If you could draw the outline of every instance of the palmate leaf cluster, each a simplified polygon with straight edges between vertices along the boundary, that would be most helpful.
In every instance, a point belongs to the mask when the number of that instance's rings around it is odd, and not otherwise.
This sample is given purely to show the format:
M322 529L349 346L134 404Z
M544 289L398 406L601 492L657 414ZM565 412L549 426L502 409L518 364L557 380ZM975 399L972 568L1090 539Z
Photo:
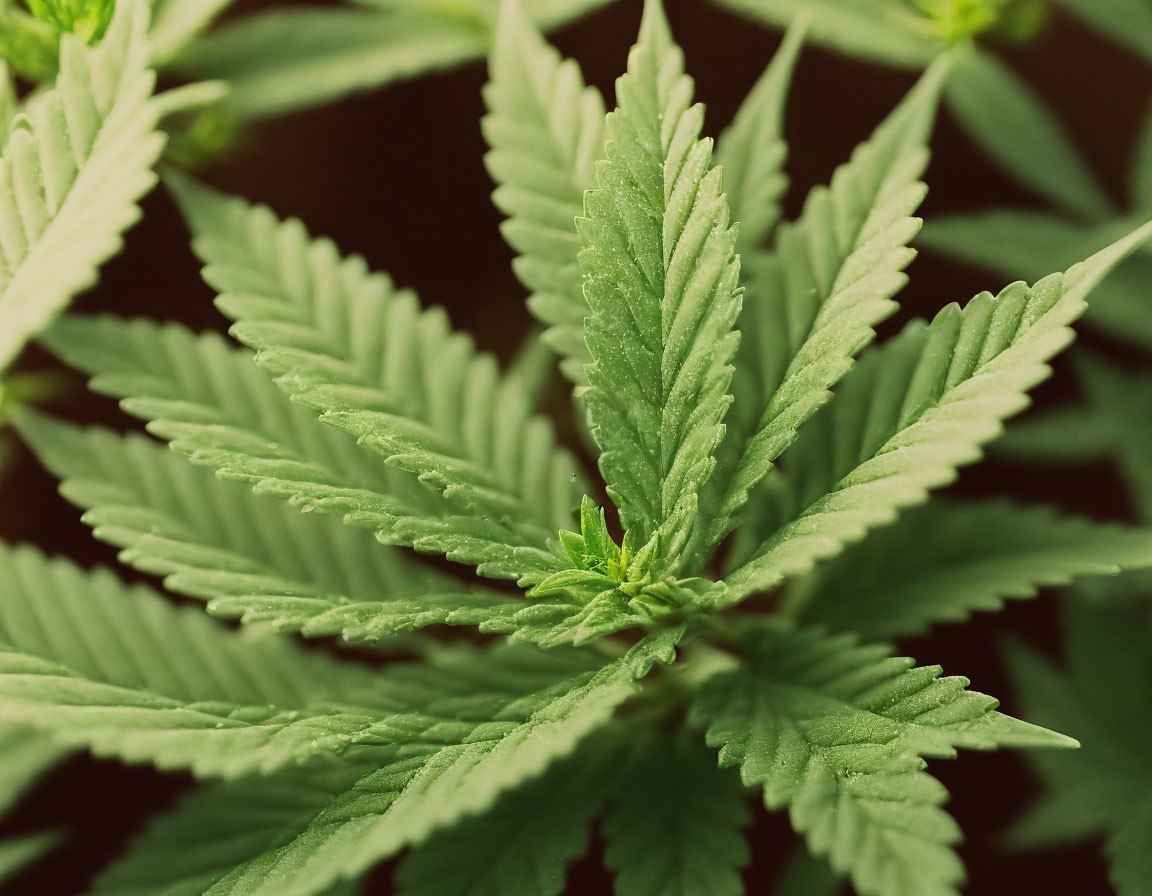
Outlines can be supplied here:
M41 341L144 424L152 437L83 427L25 411L18 429L99 538L117 547L125 564L241 626L227 627L155 590L24 547L0 547L0 716L7 758L40 747L8 788L13 792L66 750L190 772L203 782L96 880L92 893L328 894L352 891L360 874L408 849L395 878L401 894L561 893L566 865L583 852L597 821L619 894L741 893L750 796L787 813L809 852L789 869L789 887L843 875L863 896L949 896L964 880L945 792L926 764L966 749L1075 747L1075 740L998 712L998 702L882 643L1076 578L1152 566L1152 533L1012 504L929 500L997 437L1069 342L1092 289L1149 235L1142 228L1067 270L951 305L875 347L875 327L894 313L916 233L934 111L949 73L938 63L790 221L781 221L785 150L781 111L805 24L794 29L715 148L659 2L649 2L612 111L511 0L500 9L486 92L488 159L517 272L573 390L574 415L597 459L595 475L560 438L519 368L504 369L436 309L294 221L171 172L168 180L235 341L149 320L64 315ZM296 637L339 637L360 652L343 660L309 648ZM125 3L104 41L111 41L138 5Z

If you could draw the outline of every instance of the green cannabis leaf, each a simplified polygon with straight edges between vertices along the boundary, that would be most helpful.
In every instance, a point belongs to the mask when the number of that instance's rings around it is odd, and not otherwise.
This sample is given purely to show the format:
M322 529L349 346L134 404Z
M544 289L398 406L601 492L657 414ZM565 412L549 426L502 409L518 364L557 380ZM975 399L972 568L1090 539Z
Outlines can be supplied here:
M739 262L719 169L710 166L711 141L700 138L703 108L691 103L692 81L683 74L682 53L672 42L663 13L650 4L626 74L617 85L620 106L607 117L606 161L598 168L599 188L586 194L586 217L577 221L585 246L580 257L591 314L584 329L592 360L587 369L590 386L586 398L592 432L601 451L599 466L626 529L636 528L641 543L658 534L661 571L677 572L698 511L700 492L715 467L713 452L723 436L721 421L731 400L728 390L738 338L733 326L740 309Z
M992 749L1001 746L1070 745L1067 739L995 712L996 700L966 691L967 679L941 679L939 667L914 668L911 660L889 657L885 648L860 646L852 636L830 637L817 630L793 630L759 627L748 630L749 660L740 670L717 676L702 689L694 711L710 745L719 747L721 765L739 765L745 785L762 788L768 809L789 808L794 827L806 836L813 852L827 855L835 871L849 874L861 894L952 893L963 876L962 866L949 847L958 840L959 831L940 806L947 794L924 770L923 756L953 757L957 748Z
M1086 741L1068 737L999 712L999 702L883 643L1078 580L1152 567L1152 531L999 500L934 496L977 460L1048 374L1098 284L1152 235L1152 224L1115 231L1089 257L911 321L893 338L877 337L907 279L934 118L959 61L936 63L792 220L784 220L786 95L804 38L905 23L886 35L893 53L964 40L1001 22L1010 3L838 4L850 14L799 19L714 148L661 3L649 0L612 109L537 31L596 3L363 2L360 9L280 10L196 37L227 4L167 0L149 33L141 3L123 2L94 46L64 33L58 85L20 103L3 93L8 146L0 167L0 250L9 261L1 303L10 362L32 336L144 424L148 435L75 425L22 407L10 411L17 431L92 529L145 584L23 546L0 545L0 809L68 751L188 773L197 786L95 880L96 896L172 893L259 896L348 896L378 863L403 854L394 884L403 895L558 894L597 826L619 896L737 896L748 861L749 793L788 816L801 841L780 883L782 893L833 893L845 876L861 896L957 896L964 879L957 825L928 763L967 749L1043 748L1042 769L1088 768L1030 827L1040 840L1082 798L1085 828L1108 830L1118 885L1133 892L1145 870L1148 807L1108 815L1086 782L1125 776L1106 754L1143 741L1097 737L1140 702L1120 681L1135 668L1088 623L1069 663L1086 681L1051 692L1054 673L1016 669L1038 718ZM112 252L152 179L163 112L200 107L211 86L153 101L149 61L171 51L190 72L224 74L235 120L266 114L490 51L483 130L503 231L542 333L504 365L414 293L301 224L168 169L165 175L232 338L144 318L65 314L40 333ZM1130 399L1096 384L1090 420L1107 421L1108 439L1073 444L1074 413L1050 426L1065 453L1100 451L1127 429L1148 434ZM97 36L102 4L48 4L60 29ZM546 387L554 358L573 387L574 427L557 425ZM0 843L0 874L46 849L52 833ZM1121 450L1142 497L1152 491L1136 435ZM294 638L340 638L341 652ZM586 461L568 433L588 435ZM1093 205L1090 186L1071 204Z
M1144 608L1152 579L1144 572L1117 582L1086 582L1078 586L1067 606L1063 670L1031 648L1013 642L1006 653L1019 690L1035 717L1074 733L1085 745L1072 761L1049 758L1033 762L1045 784L1044 795L1009 835L1014 846L1052 846L1092 837L1104 837L1112 884L1122 896L1147 892L1152 876L1152 816L1147 773L1136 746L1146 738L1147 663L1147 615ZM1014 160L1021 178L1053 201L1059 211L996 208L934 221L924 236L933 249L982 267L1022 276L1103 247L1148 212L1152 120L1145 119L1137 134L1124 210L1119 212L1095 184L1069 143L1057 141L1067 165L1032 164L1010 130L996 125L997 114L984 115L988 90L968 96L968 107L999 133L1000 155ZM1135 515L1146 521L1152 511L1152 477L1148 462L1149 432L1145 420L1151 394L1146 374L1124 369L1093 352L1078 350L1074 365L1084 399L1032 417L1012 428L997 448L1002 456L1017 462L1068 464L1113 461L1124 480ZM1146 306L1148 276L1152 269L1147 252L1137 252L1112 276L1094 298L1087 323L1146 351L1151 344ZM1098 3L1065 0L1059 5L1146 60L1152 59L1152 19L1146 6L1126 1ZM1095 540L1085 531L1067 560ZM1033 103L1037 121L1056 121L1043 107ZM1113 693L1124 693L1119 704L1111 699ZM1003 78L983 78L989 85Z
M582 212L584 191L595 184L595 164L603 155L604 103L599 91L586 85L575 61L563 59L527 22L517 4L508 3L501 14L490 65L490 80L483 94L489 111L482 124L490 149L484 162L498 186L492 199L507 218L501 232L519 255L514 267L525 287L533 291L527 305L547 328L542 338L562 358L561 367L572 382L585 384L584 366L590 359L584 336L584 319L588 313L577 259L580 243L574 221Z

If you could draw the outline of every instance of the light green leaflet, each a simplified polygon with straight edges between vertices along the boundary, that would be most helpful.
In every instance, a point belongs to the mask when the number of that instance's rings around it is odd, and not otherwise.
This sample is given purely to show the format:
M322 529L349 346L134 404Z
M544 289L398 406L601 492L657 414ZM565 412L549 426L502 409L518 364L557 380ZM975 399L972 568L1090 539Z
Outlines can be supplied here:
M259 769L269 770L370 738L366 730L377 723L372 703L345 702L359 689L369 701L373 677L364 670L301 652L282 639L241 637L221 629L197 611L175 610L145 588L128 589L106 572L86 574L64 561L49 561L33 549L0 548L0 565L6 585L0 599L0 680L4 720L33 727L56 746L87 746L97 754L169 768L189 767L199 774L233 776Z
M607 160L597 169L599 188L586 194L586 216L577 222L585 248L580 255L590 313L585 332L593 362L586 367L590 386L585 396L593 435L601 450L599 466L626 529L635 529L639 545L657 536L660 572L675 572L697 513L699 493L715 465L713 454L723 435L721 420L731 400L728 390L738 335L733 328L740 306L738 261L719 169L711 167L711 141L699 138L704 110L691 102L692 82L683 72L682 52L673 43L660 7L651 2L646 5L639 41L629 56L629 72L617 82L618 108L607 118Z
M252 364L251 357L214 334L196 335L177 325L160 325L144 319L89 318L77 316L62 318L42 340L66 361L93 375L92 388L121 399L124 410L150 421L152 431L197 462L219 469L225 477L260 483L269 480L279 484L280 492L266 486L263 491L288 498L304 493L305 485L326 486L342 500L341 512L353 508L365 515L371 507L384 517L403 508L424 507L436 498L412 480L391 472L341 434L315 424L314 415L287 402L269 378Z
M946 796L943 787L925 772L923 757L954 757L957 748L990 749L1000 746L1075 746L1070 740L995 712L996 700L966 691L967 679L940 678L940 667L915 668L912 660L888 657L888 648L860 646L852 636L828 636L820 631L751 626L746 637L751 656L740 669L720 674L706 682L695 707L696 722L706 727L708 744L719 748L721 765L739 765L744 784L762 789L768 809L788 808L793 824L815 854L826 855L835 870L850 875L860 896L954 896L964 869L950 847L960 838L956 825L940 807Z
M484 162L498 185L492 199L507 218L501 229L507 241L520 254L515 263L516 274L532 293L527 304L546 327L543 339L562 359L561 367L571 381L585 383L584 365L590 360L584 338L584 319L588 312L576 257L580 246L574 219L582 213L584 191L595 184L594 164L603 156L604 104L598 89L586 87L577 62L565 60L536 32L514 1L504 5L489 63L490 80L483 93L489 113L482 122L489 149Z
M1061 275L1051 275L1031 287L1017 282L995 296L980 293L963 309L951 304L940 312L929 327L915 321L897 338L876 351L846 379L836 400L815 419L784 460L782 482L761 525L772 535L725 580L729 589L718 598L721 605L733 603L751 593L773 587L787 577L808 571L820 559L834 554L875 527L891 521L902 508L925 501L930 490L953 481L958 468L980 458L982 446L1002 432L1002 421L1027 406L1027 391L1051 373L1046 362L1072 339L1070 325L1084 313L1088 293L1114 266L1152 235L1151 224Z
M950 55L956 62L945 93L948 106L968 135L1005 171L1059 207L1080 214L1105 217L1113 212L1111 201L1063 127L1038 95L1008 67L972 41L986 31L1001 31L1022 40L1035 33L1043 17L1025 3L991 1L966 3L900 0L717 0L720 4L775 27L784 29L800 15L811 16L810 34L813 40L844 54L886 65L924 69L940 55ZM1131 11L1141 0L1060 0L1106 28L1123 30L1125 42L1148 45L1152 29L1139 23L1152 21L1147 9Z
M789 304L773 300L781 292L775 253L769 247L782 214L781 200L789 182L783 166L788 152L783 136L783 114L786 97L808 20L802 17L791 28L770 63L737 112L734 121L719 137L716 159L722 169L733 219L740 222L736 243L746 288L737 325L742 337L735 357L732 385L733 407L725 419L726 435L717 457L719 472L706 484L704 502L707 511L719 498L719 492L758 421L789 360L781 344L788 329L777 317ZM692 563L700 563L708 547L698 533Z
M236 323L231 332L257 351L257 360L293 399L314 409L323 421L349 433L387 464L412 475L447 499L446 518L422 517L394 501L385 512L398 518L381 524L381 535L424 549L447 553L469 563L474 556L496 575L512 576L515 548L536 549L542 569L552 562L543 554L547 542L570 518L583 485L577 460L557 445L550 423L534 413L514 380L503 380L492 357L476 351L467 335L452 330L441 309L422 309L412 292L396 290L386 276L369 273L360 257L341 258L329 240L312 240L298 221L279 221L269 211L180 181L177 189L197 238L194 245L205 262L205 278L220 292L219 305ZM325 488L285 482L285 490L324 509ZM337 497L334 508L342 512L360 512ZM496 560L488 546L500 546L507 559Z
M802 14L812 15L811 32L813 39L841 51L883 63L911 67L920 67L929 63L939 52L940 44L922 29L920 18L912 6L899 0L717 0L722 4L750 17L783 29Z
M999 164L1014 177L1064 209L1096 219L1109 217L1114 211L1112 203L1071 141L1066 131L1044 103L1008 68L991 55L976 50L960 55L948 84L947 99L950 108L970 135Z
M60 73L53 88L28 99L0 157L0 335L0 370L9 365L27 340L45 326L72 297L95 283L99 266L119 249L122 233L140 217L136 202L156 183L151 168L163 148L163 137L155 131L159 109L151 98L155 75L148 69L147 10L143 0L123 0L104 40L91 49L69 34L61 38Z
M41 459L61 480L61 493L86 510L84 520L99 538L122 548L119 560L144 572L161 575L170 591L207 600L211 614L254 622L270 622L279 630L298 630L308 636L339 634L346 640L368 641L433 624L490 624L526 608L525 602L463 584L378 543L370 532L345 525L328 515L307 517L278 501L253 497L245 485L223 481L153 441L97 429L84 430L25 413L18 428Z
M948 216L935 220L925 231L922 242L933 250L1009 277L1039 277L1045 271L1064 266L1087 253L1101 249L1128 230L1131 222L1121 219L1103 223L1093 220L1071 220L1064 216L1024 209L994 209L971 214ZM1152 259L1146 250L1131 258L1098 288L1086 320L1090 324L1112 335L1146 348L1152 345L1152 324L1147 313L1145 284L1152 273Z
M772 59L737 111L736 116L717 141L715 160L724 172L724 183L732 218L740 223L736 246L744 264L767 252L767 245L782 214L781 201L790 181L783 167L787 156L787 145L783 135L783 120L785 103L809 20L802 16L788 31ZM741 314L741 329L745 318Z
M341 878L354 875L430 833L490 807L499 795L542 774L551 763L572 753L589 732L604 724L618 705L637 691L636 682L656 663L671 663L679 632L669 631L637 644L627 655L588 674L516 702L496 721L475 723L470 732L461 724L452 739L439 744L413 744L410 749L384 748L307 778L291 774L206 792L190 800L143 842L145 848L113 870L100 896L141 892L112 885L120 881L170 881L161 864L188 830L203 829L205 817L251 812L255 818L277 818L279 825L253 829L253 837L241 839L234 823L219 832L221 848L228 850L229 866L219 865L213 848L197 850L187 872L206 896L301 896L322 892ZM468 665L456 670L456 682L468 693ZM484 664L470 663L482 682L487 676ZM513 687L523 687L517 676L504 676Z
M703 549L707 554L736 526L736 515L802 427L831 396L830 388L851 368L854 356L875 337L874 327L897 308L892 298L908 281L902 270L915 255L907 246L921 225L913 215L927 189L919 179L929 158L926 147L946 66L932 68L896 110L833 176L830 187L811 190L799 220L781 225L774 254L760 260L750 276L752 291L742 323L749 329L749 349L737 357L745 374L735 382L746 387L735 393L744 410L737 412L724 447L728 449L711 499ZM750 383L747 370L757 370Z

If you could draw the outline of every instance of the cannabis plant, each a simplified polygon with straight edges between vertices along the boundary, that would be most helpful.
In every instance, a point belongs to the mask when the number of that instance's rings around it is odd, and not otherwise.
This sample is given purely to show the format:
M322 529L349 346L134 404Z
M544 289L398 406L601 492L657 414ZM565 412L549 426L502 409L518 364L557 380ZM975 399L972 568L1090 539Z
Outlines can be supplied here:
M792 221L782 222L782 106L802 35L794 29L714 149L659 1L650 0L611 111L511 0L501 8L485 97L489 168L530 306L573 389L574 428L596 460L593 476L538 406L531 360L504 369L413 294L293 221L169 171L167 177L235 340L143 319L62 316L41 341L146 424L152 439L21 412L18 429L99 538L116 546L124 563L241 627L232 629L143 585L22 547L0 547L0 707L5 739L0 801L67 750L192 773L204 783L144 833L95 883L92 893L327 894L352 891L363 872L407 849L395 881L401 894L556 894L598 819L619 894L741 893L750 799L786 812L818 865L802 857L790 880L814 893L808 874L843 874L863 896L947 896L962 884L958 829L925 762L968 749L1076 747L1072 738L1004 714L965 680L894 654L887 641L1082 577L1152 566L1152 533L1008 502L929 499L994 440L1068 342L1092 288L1152 232L1146 226L1064 272L953 304L874 347L875 327L894 313L912 251L934 112L949 66L939 62ZM74 169L68 117L46 113L5 152L0 241L14 282L44 320L60 307L56 265L26 269L64 211L52 174ZM102 42L76 59L117 59L144 34L142 3L121 2ZM347 651L311 650L300 638L341 639ZM113 161L148 146L147 127ZM79 113L66 95L46 108ZM10 844L19 859L43 842Z

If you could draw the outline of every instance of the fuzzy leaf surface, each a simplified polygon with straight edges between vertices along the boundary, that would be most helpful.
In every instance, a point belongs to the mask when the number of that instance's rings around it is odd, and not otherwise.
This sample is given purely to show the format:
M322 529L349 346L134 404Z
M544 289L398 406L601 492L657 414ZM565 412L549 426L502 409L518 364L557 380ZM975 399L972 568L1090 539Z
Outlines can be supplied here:
M194 610L176 609L146 587L127 587L106 571L87 573L62 560L50 560L32 548L2 548L0 554L4 585L0 598L0 719L35 728L59 747L89 747L95 754L170 768L190 768L199 774L232 776L256 770L268 771L322 752L339 752L352 742L390 742L396 737L387 732L389 713L381 711L370 671L304 652L278 637L245 637L226 631Z
M946 68L939 65L928 72L910 94L834 174L829 186L811 190L799 220L781 226L773 254L755 261L749 277L750 291L740 326L748 333L744 351L738 354L737 407L710 499L705 554L730 532L750 492L771 470L775 461L793 442L802 426L831 398L831 387L851 369L854 356L876 336L873 327L897 309L892 297L908 282L902 271L916 254L906 246L921 226L914 214L927 191L920 179L928 160L927 145Z
M771 533L750 559L726 578L729 590L718 597L721 605L734 603L744 596L775 586L789 576L808 571L819 560L833 555L877 526L893 521L902 509L926 501L930 490L952 482L959 468L980 458L982 446L1000 434L1004 420L1028 406L1027 392L1051 373L1047 362L1073 339L1071 324L1085 312L1087 294L1120 261L1152 234L1152 227L1145 227L1063 274L1053 274L1031 287L1016 282L996 296L982 292L963 309L950 304L928 326L914 321L899 336L874 353L843 382L835 401L812 421L787 457L768 511L749 532L754 539L760 532Z
M526 607L523 601L468 586L381 545L371 533L325 515L304 516L282 502L254 495L245 484L222 480L160 444L139 436L123 436L101 429L80 429L46 417L23 415L20 432L61 482L64 497L86 510L83 519L98 538L121 548L120 561L145 573L162 576L172 592L206 600L211 614L252 623L270 623L279 631L298 631L307 636L341 635L345 640L368 641L434 624L481 624L512 616Z
M916 667L911 659L890 657L886 647L861 646L853 636L830 636L819 630L758 626L749 631L746 660L740 668L715 676L702 687L694 712L697 722L706 727L708 744L720 749L721 766L738 765L745 785L762 788L768 809L788 808L793 825L816 855L827 856L834 870L849 875L861 896L955 896L964 871L952 848L961 836L958 828L941 807L948 794L925 770L924 757L953 758L957 748L991 749L1003 746L1068 746L1074 741L994 712L998 701L966 690L966 678L940 678L940 667Z
M452 330L442 309L423 309L412 292L395 290L387 276L370 273L360 256L341 257L330 240L312 239L297 220L280 221L269 210L181 181L173 184L195 235L194 248L205 263L204 277L220 294L217 304L235 323L231 332L256 351L257 360L293 400L313 409L325 423L349 433L390 467L407 472L444 497L449 513L425 516L401 510L389 534L397 541L477 565L506 577L520 572L511 555L521 546L541 556L535 562L548 563L546 545L560 527L569 524L583 488L578 461L557 445L551 422L534 413L514 377L504 380L493 357L477 351L468 335Z
M561 57L540 35L514 0L503 4L489 64L489 82L483 92L488 113L481 124L490 149L484 161L497 186L492 199L507 218L500 230L518 255L514 265L519 279L531 291L528 306L546 328L543 339L562 358L561 367L567 377L579 386L586 383L584 366L590 359L584 337L584 319L588 313L577 256L581 244L574 220L582 213L584 192L595 185L595 163L604 155L604 99L595 87L586 86L578 63Z
M592 359L586 370L591 388L584 394L594 439L600 448L599 466L625 529L636 529L639 545L659 534L662 574L676 571L698 508L699 493L715 467L714 452L724 433L722 419L730 403L731 362L740 336L733 328L740 308L739 261L719 169L711 166L711 140L701 139L703 107L692 103L693 81L684 73L682 52L673 41L659 3L647 3L640 36L629 57L629 70L617 83L618 108L607 117L607 158L597 169L598 188L586 194L585 215L577 224L585 247L579 255L590 312L584 332Z
M415 844L473 814L486 811L505 793L538 777L554 762L573 752L587 735L606 724L617 706L636 692L636 683L654 664L672 662L677 632L669 631L640 642L625 655L595 671L556 681L549 690L526 694L467 734L446 729L441 743L425 741L406 747L385 747L369 753L366 762L333 766L336 779L299 811L283 818L276 807L280 800L296 798L293 785L278 787L270 797L278 824L265 835L244 841L234 825L227 846L234 867L228 872L218 866L213 850L198 853L213 864L211 886L201 887L206 896L306 896L323 893L340 879L352 877L410 844ZM484 675L484 667L473 662L448 679L472 702L477 683L466 674L469 667ZM174 849L182 831L198 822L184 820L153 841L157 851ZM214 791L213 802L195 807L198 814L226 812L235 791ZM532 663L557 653L531 650ZM492 677L519 685L519 675ZM157 861L145 865L156 875Z
M251 355L213 333L195 334L176 324L158 324L142 318L124 320L109 316L93 318L72 316L61 319L41 339L62 360L91 375L91 389L120 399L123 410L147 421L149 430L198 463L216 469L220 477L248 482L257 492L292 501L303 509L335 513L384 535L396 520L416 511L433 516L447 512L442 500L404 471L389 468L343 433L317 424L314 412L292 403L252 361Z

